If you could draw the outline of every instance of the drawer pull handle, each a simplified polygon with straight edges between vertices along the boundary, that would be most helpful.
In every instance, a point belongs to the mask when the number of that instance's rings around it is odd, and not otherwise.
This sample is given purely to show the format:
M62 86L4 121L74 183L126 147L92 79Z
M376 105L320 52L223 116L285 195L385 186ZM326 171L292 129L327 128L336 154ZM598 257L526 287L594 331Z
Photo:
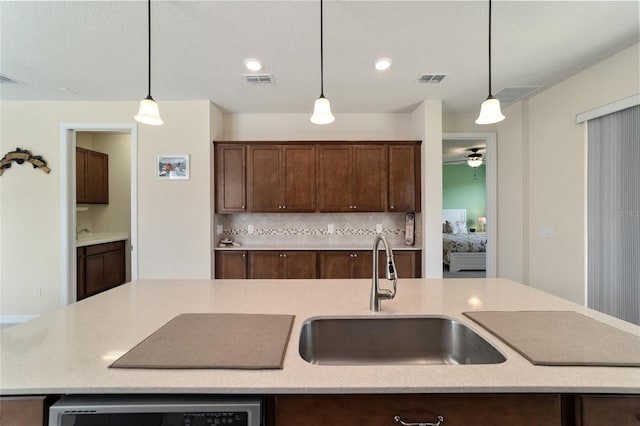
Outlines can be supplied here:
M394 418L395 421L403 425L404 426L440 426L444 421L444 420L443 416L437 416L437 423L421 422L406 422L402 420L400 416L396 415Z

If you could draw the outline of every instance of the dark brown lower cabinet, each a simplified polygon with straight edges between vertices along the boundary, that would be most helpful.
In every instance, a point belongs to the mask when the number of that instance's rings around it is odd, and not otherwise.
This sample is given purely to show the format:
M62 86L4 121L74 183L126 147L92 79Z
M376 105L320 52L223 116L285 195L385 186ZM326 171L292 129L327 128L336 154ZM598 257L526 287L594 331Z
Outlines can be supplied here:
M319 251L320 267L320 279L344 279L367 278L371 278L372 274L372 251Z
M248 277L251 279L315 279L317 275L317 259L315 251L250 251L249 256Z
M575 414L576 418L576 426L600 426L605 425L628 426L640 426L640 396L583 395L576 396Z
M531 424L550 426L563 426L561 395L555 394L491 394L435 395L392 395L296 395L274 396L269 404L272 412L267 426L299 426L354 425L383 426L400 425L395 419L397 415L404 422L418 424L438 424L438 416L443 417L442 426L519 426ZM603 424L620 424L608 422Z
M332 279L371 278L372 272L372 252L363 250L351 251L255 251L215 251L215 278L220 279ZM394 260L399 278L419 278L421 274L421 264L420 251L416 250L394 251ZM385 276L386 256L384 252L380 252L379 263L380 278Z
M340 279L371 278L372 274L372 251L321 251L319 254L320 263L319 270L321 279ZM394 261L399 278L417 278L421 276L421 264L419 251L394 251ZM386 253L382 250L379 254L379 277L385 277L387 264L386 259Z
M125 283L126 279L125 241L118 241L103 244L99 244L82 247L77 247L77 300L81 300L90 296Z
M400 250L394 252L394 262L398 278L421 278L421 264L420 251L398 251ZM386 253L381 251L379 259L379 265L380 277L385 277L386 271Z
M225 252L219 251L215 251L215 277L218 279L247 279L247 251L229 251Z

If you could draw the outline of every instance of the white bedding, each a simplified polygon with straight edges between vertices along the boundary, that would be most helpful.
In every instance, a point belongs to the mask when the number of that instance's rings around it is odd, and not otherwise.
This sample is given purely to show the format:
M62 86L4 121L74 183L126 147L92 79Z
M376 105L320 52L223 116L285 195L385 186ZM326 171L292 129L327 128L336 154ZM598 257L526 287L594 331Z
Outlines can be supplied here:
M485 233L451 234L443 233L443 258L445 264L450 264L451 253L454 252L477 253L482 252L486 252L486 245L487 239Z

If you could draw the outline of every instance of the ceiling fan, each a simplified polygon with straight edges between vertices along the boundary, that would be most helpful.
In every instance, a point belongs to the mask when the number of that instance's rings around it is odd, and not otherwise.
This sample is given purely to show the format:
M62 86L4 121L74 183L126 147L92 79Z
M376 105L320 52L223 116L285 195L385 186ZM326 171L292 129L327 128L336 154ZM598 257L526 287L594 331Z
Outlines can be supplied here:
M473 148L466 149L472 152L464 157L464 159L458 160L445 161L444 164L451 163L462 163L466 162L470 167L475 168L480 166L484 163L485 159L479 151L484 148L477 147Z

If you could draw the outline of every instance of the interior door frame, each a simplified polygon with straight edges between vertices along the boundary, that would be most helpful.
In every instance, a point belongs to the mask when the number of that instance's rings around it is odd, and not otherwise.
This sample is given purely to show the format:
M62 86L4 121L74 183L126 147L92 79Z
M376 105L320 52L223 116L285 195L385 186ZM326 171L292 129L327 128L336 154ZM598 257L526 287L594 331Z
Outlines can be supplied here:
M468 133L462 132L448 133L442 133L442 140L483 140L486 144L486 157L485 155L486 179L485 183L486 191L486 214L488 226L486 231L487 235L486 262L486 278L497 278L497 225L498 221L497 202L497 166L498 162L497 143L497 138L496 133Z
M76 177L76 155L76 132L125 132L130 134L131 188L131 235L129 236L131 245L131 279L135 280L138 276L138 264L137 239L138 223L137 200L137 155L138 131L136 123L70 123L60 123L60 186L61 210L60 214L61 246L60 298L62 306L74 303L77 297L76 290L76 216L75 212L76 204L76 193L75 189Z

